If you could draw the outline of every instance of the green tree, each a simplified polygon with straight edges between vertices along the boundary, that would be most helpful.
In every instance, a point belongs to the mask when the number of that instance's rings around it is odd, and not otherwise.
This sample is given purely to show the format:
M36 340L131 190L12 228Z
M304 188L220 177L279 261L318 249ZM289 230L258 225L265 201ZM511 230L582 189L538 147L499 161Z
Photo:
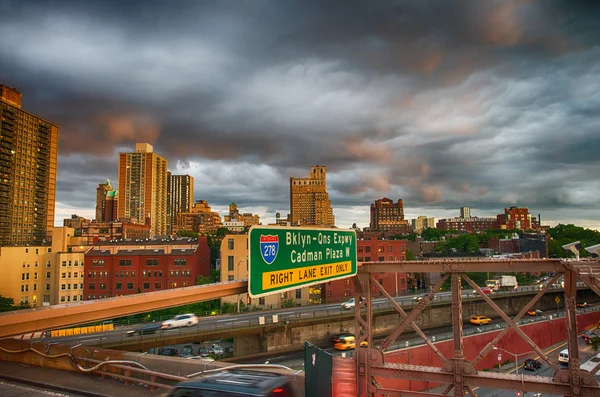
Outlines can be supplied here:
M197 239L198 235L198 233L193 231L185 230L180 230L177 232L177 236L182 237L190 237L196 239Z
M408 249L406 251L406 260L408 261L412 261L417 260L416 256Z
M599 349L600 349L600 337L596 335L591 338L591 346L595 354L597 354Z
M296 304L294 300L292 299L286 299L286 300L282 302L282 308L287 308L296 307Z
M554 258L566 258L575 256L571 251L564 250L562 247L563 245L577 241L581 242L582 247L586 247L600 243L600 232L597 231L576 226L572 224L566 225L560 224L555 227L549 228L547 232L552 238L548 241L548 256ZM587 257L590 255L586 250L582 249L579 252L581 257Z
M434 228L425 228L421 233L421 237L426 241L437 241L441 240L442 236L444 236L446 231L444 231Z

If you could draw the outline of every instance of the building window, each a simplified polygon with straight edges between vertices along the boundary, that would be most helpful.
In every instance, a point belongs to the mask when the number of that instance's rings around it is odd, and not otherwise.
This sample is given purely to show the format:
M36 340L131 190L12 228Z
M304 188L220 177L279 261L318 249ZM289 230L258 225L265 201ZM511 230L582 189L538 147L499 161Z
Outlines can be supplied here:
M95 288L95 283L89 283L89 288L90 290L94 290Z
M363 252L363 246L358 246L357 248L357 252Z
M401 246L400 249L401 252L405 252L405 247L403 246Z
M78 289L78 284L74 283L76 284L73 284L73 289L76 290Z
M159 260L157 259L146 259L146 266L158 266L159 264Z
M143 283L143 288L145 289L149 289L150 287L150 283L146 282L147 283Z
M37 284L34 284L33 286L33 290L36 291L37 291Z
M174 276L174 272L172 269L170 272L170 276L173 277Z
M46 263L46 268L50 268L51 267L51 263L52 262L48 261Z
M106 288L106 284L104 283L100 283L100 288L101 290L105 290Z
M133 283L127 283L127 288L128 290L132 290L133 288Z
M119 261L119 266L131 266L131 260L127 259L128 260L122 259L120 260Z
M378 246L378 252L384 252L384 246Z
M79 266L79 262L78 261L74 261L74 266L78 267ZM102 262L103 264L103 259Z
M190 277L190 271L188 271L190 270L186 271L186 276L189 277Z
M296 299L301 299L302 295L301 297L301 289L297 289L296 292Z
M332 295L332 291L330 290L327 291L328 297L329 298L331 298Z
M71 267L72 265L72 261L69 260L68 262L68 266Z
M187 260L185 259L181 259L175 259L174 261L174 265L177 266L185 266L187 264Z
M234 240L230 238L229 240L228 238L228 250L233 250L234 248Z
M135 278L135 271L132 271L131 273L131 277L134 278Z
M92 266L104 266L104 260L98 260L94 259L93 261L92 259ZM79 266L77 264L77 261L75 261L75 266Z
M378 261L380 262L384 262L385 258L383 256L379 256L381 257L378 257Z
M147 274L145 270L142 272L142 278L146 278L146 274Z
M177 288L177 284L176 282L172 282L170 288L172 289Z
M73 295L73 300L75 303L78 299L78 296L76 295L74 297Z
M389 248L389 252L392 252L393 250L393 248L390 244Z
M116 283L116 288L117 290L121 290L122 288L122 283Z
M65 302L65 296L61 296L60 300L61 302Z
M393 256L389 256L389 261L393 261Z
M154 284L154 288L157 289L161 289L161 283L158 283L158 282Z
M45 284L45 291L50 291L50 284Z
M366 246L365 248L365 252L371 252L370 248L372 248L370 246Z
M265 299L264 297L260 297L259 300L259 305L265 305Z
M234 271L234 257L232 256L228 256L228 271Z
M344 290L344 296L347 297L351 295L351 291L349 290Z
M50 295L44 295L43 300L44 303L49 303L50 301Z
M228 281L233 281L234 280L234 276L232 275L228 275Z

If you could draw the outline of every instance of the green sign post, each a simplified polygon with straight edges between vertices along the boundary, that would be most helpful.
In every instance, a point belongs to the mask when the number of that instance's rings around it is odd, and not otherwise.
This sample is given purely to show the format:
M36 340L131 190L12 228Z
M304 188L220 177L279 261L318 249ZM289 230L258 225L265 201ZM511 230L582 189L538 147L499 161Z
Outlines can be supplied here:
M352 230L329 229L321 228L283 227L275 227L253 226L249 232L249 295L254 298L338 279L345 278L355 275L357 270L356 249L356 233Z

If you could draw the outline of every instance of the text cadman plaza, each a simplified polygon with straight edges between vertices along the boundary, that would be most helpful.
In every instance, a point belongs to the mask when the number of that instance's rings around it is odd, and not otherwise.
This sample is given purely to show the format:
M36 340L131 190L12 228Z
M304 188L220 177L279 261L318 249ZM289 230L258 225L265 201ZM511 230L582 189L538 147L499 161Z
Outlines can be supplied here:
M275 227L253 226L249 232L249 293L252 298L257 298L262 296L347 277L354 276L357 270L356 249L356 233L352 230L345 230L325 228Z

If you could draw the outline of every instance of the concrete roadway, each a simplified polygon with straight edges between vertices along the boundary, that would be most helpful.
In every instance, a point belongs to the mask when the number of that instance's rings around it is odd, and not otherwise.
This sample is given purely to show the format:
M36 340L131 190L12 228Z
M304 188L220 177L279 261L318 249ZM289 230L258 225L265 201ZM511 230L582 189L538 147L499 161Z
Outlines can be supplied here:
M193 334L199 330L223 330L241 328L259 325L259 317L263 317L266 324L273 323L273 315L277 315L280 323L287 321L291 322L316 317L332 317L343 314L349 314L353 310L342 310L340 303L316 305L277 309L209 317L201 317L197 326L164 330L154 335L148 335L146 338L167 333ZM51 342L68 343L80 343L87 345L102 346L102 343L117 342L123 340L129 341L133 338L141 338L145 336L127 336L127 331L138 328L141 324L136 326L120 327L112 331L108 332L66 337L51 338ZM393 298L404 308L410 308L417 304L415 296L423 296L419 295L406 295ZM377 310L391 307L391 303L384 298L379 298L372 301L373 310ZM535 291L540 287L534 286L525 286L509 292L498 292L493 294L500 295ZM451 292L438 292L436 302L450 301ZM463 290L463 298L467 300L474 299L482 299L477 295L472 294L471 290Z
M0 396L23 397L87 397L82 394L74 394L71 392L66 393L46 390L38 387L22 384L1 380L0 381Z

